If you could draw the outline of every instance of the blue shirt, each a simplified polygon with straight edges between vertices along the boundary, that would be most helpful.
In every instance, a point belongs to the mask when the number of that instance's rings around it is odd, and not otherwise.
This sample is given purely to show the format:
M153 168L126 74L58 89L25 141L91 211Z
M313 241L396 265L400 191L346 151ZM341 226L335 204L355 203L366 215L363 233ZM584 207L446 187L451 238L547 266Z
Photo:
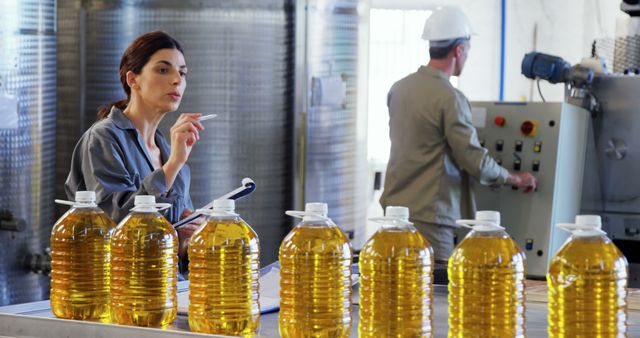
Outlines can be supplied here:
M108 214L118 223L130 212L136 195L155 195L156 202L170 203L172 207L160 212L172 223L178 221L185 208L194 209L189 195L190 171L186 165L180 170L171 188L167 189L165 176L162 168L154 170L144 141L132 123L120 109L113 107L108 117L93 124L83 135L77 144L73 153L70 173L65 183L65 190L68 198L73 200L76 191L89 190L95 191L98 206ZM169 157L170 145L160 131L155 132L155 141L160 151L163 164Z

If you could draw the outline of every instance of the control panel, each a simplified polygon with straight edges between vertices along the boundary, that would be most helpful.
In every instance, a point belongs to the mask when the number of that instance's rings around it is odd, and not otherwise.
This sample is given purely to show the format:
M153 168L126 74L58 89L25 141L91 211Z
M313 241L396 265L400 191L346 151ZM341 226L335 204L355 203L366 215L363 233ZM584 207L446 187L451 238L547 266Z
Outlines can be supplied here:
M536 192L527 193L510 186L492 187L483 186L476 182L474 188L478 210L495 210L500 211L503 226L525 252L527 259L527 275L535 277L545 277L550 259L568 237L568 233L555 228L556 223L573 223L576 215L580 210L582 184L589 117L589 112L579 107L565 103L515 103L493 102L472 102L473 122L481 143L496 161L511 172L531 172L539 182Z

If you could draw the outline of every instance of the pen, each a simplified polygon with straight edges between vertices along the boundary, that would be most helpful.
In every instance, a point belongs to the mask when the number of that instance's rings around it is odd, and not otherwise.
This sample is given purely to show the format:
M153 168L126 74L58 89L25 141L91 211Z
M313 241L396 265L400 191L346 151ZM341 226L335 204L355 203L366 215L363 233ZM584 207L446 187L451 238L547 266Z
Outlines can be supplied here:
M211 114L207 115L204 115L198 118L197 119L198 122L202 122L217 117L217 114Z

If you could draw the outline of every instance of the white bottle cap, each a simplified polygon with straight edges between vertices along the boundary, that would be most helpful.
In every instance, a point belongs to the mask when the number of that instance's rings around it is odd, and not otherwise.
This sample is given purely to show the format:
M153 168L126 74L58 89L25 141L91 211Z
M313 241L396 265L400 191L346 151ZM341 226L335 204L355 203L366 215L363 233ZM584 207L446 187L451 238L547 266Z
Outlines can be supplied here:
M601 229L601 217L598 215L577 215L575 218L575 222L577 225L599 229Z
M155 206L155 196L151 195L137 195L136 197L135 195L134 206L150 205Z
M500 213L496 211L477 211L474 220L457 220L456 222L457 224L471 229L475 231L492 231L505 230L500 224Z
M388 206L387 205L385 214L386 218L392 218L404 220L408 220L409 218L409 210L407 207L399 206Z
M500 225L500 213L497 211L488 211L482 210L484 211L477 211L475 216L475 220L490 222L494 223L496 225Z
M216 211L222 211L233 212L235 209L235 201L230 199L215 199L213 203L213 210Z
M96 196L94 191L76 191L75 196L75 200L76 202L85 203L94 203L96 200Z
M313 213L326 217L328 213L328 207L326 203L306 203L305 206L305 212L308 213Z

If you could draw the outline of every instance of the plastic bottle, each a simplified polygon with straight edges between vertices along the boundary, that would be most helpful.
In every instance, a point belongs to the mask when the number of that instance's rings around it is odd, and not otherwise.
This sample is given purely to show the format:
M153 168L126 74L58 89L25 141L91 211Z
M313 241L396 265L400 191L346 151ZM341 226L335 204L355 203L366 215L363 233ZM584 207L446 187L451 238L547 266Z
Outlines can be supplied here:
M198 210L209 215L205 224L193 233L189 243L190 273L189 324L192 331L204 333L243 336L255 334L259 326L260 310L258 299L259 257L259 241L255 232L239 215L234 213L235 205L234 200L222 199L214 201L213 210Z
M525 254L500 225L500 213L495 211L477 211L475 220L458 220L458 224L473 229L455 249L448 262L449 294L449 337L525 337L525 327L524 282L525 278Z
M552 259L547 277L548 289L548 333L550 337L626 337L627 304L626 299L627 292L628 264L626 259L601 229L601 218L595 215L577 215L575 224L558 224L557 226L572 233L571 237L567 240Z
M359 337L432 337L432 316L433 250L428 242L413 226L409 221L409 210L405 207L387 206L385 218L371 219L383 225L366 243L360 254L360 306Z
M304 212L296 211L286 211L288 215L303 219L285 238L281 244L279 253L280 265L280 299L279 332L282 337L349 337L351 330L351 272L352 250L347 237L327 216L327 205L323 203L307 203Z
M59 203L71 205L71 209L60 218L53 227L51 235L51 291L50 295L51 309L55 316L61 318L81 320L95 320L105 322L110 322L109 298L110 270L110 249L109 244L111 235L116 225L107 214L97 207L95 193L91 191L77 191L75 195L75 202L55 200Z
M177 263L178 241L175 229L158 211L158 207L167 208L170 204L161 203L155 204L155 196L139 195L135 197L135 207L118 225L112 237L111 246L112 253L111 290L112 321L119 324L142 326L165 327L173 321L177 314Z

